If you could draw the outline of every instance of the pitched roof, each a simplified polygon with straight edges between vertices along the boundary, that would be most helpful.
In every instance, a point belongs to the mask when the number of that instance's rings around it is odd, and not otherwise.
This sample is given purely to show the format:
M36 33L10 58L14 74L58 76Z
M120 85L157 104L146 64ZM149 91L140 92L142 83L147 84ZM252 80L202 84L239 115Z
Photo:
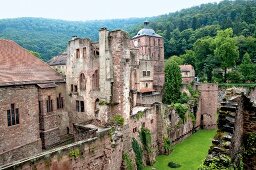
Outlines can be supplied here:
M47 62L50 66L61 65L66 65L67 59L67 53L63 53L59 55L54 57L50 60Z
M0 39L0 85L4 85L25 84L33 84L46 82L57 81L64 81L63 77L53 70L50 66L39 59L13 41L9 40Z
M181 72L189 72L194 70L193 66L191 65L179 65Z

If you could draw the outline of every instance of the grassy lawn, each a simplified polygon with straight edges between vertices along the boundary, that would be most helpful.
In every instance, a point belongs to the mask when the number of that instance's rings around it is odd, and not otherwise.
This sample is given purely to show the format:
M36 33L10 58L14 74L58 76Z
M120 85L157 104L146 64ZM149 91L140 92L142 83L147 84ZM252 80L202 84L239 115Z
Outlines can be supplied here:
M150 170L154 169L159 170L168 170L172 169L183 170L196 170L200 165L207 155L209 147L210 147L211 143L211 141L216 132L216 130L200 130L189 137L180 143L174 146L174 150L173 151L169 156L161 155L157 157L156 162L153 166L154 167L147 167L143 169L146 170ZM172 161L181 165L181 167L179 168L170 168L169 169L168 164L171 160Z

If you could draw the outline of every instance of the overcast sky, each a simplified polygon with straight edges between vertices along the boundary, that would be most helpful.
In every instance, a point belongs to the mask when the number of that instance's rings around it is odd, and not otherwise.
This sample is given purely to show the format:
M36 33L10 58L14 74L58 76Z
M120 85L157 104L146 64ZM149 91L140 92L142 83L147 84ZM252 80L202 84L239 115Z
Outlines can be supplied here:
M0 7L0 19L5 18L28 17L38 17L59 19L70 20L84 20L107 19L121 18L142 17L148 17L155 16L172 12L186 8L198 5L205 3L214 2L220 2L220 0L154 0L156 1L150 0L1 0Z

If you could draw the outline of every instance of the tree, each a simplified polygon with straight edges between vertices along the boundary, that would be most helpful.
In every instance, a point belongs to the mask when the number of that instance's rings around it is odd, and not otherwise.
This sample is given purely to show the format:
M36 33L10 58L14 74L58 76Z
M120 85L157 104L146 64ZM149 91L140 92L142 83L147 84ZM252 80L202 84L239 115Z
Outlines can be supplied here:
M244 81L254 81L256 78L255 74L256 74L255 68L256 69L255 65L251 62L250 55L247 53L245 53L243 59L243 60L240 66L239 65L239 69L242 74L244 78Z
M227 68L229 68L233 66L235 66L236 62L237 61L239 57L239 53L238 48L236 44L236 42L232 36L233 36L233 31L230 27L229 29L218 31L217 35L215 38L216 48L214 51L215 56L216 56L220 63L222 68L224 69L224 82L226 82L227 78L226 76L227 72Z
M132 138L132 147L135 154L136 160L137 170L142 170L143 168L143 159L142 161L143 157L143 151L140 145L136 139L134 138Z
M163 102L167 104L171 104L172 102L174 103L178 101L180 97L181 93L180 90L182 85L182 81L181 72L179 67L177 63L175 62L171 62L173 63L167 63L165 66L165 82L164 89Z
M176 56L171 56L166 62L166 64L171 64L169 63L176 62L178 65L182 65L184 61L184 59L180 57Z

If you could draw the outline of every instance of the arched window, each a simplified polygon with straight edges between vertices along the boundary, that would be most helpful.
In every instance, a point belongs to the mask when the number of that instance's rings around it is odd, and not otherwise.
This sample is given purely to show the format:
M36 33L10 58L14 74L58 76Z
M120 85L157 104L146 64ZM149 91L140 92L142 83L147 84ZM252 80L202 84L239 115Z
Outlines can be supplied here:
M86 90L86 79L84 74L82 72L80 75L80 90Z
M92 89L95 90L99 89L99 74L98 70L95 70L94 74L92 76Z

